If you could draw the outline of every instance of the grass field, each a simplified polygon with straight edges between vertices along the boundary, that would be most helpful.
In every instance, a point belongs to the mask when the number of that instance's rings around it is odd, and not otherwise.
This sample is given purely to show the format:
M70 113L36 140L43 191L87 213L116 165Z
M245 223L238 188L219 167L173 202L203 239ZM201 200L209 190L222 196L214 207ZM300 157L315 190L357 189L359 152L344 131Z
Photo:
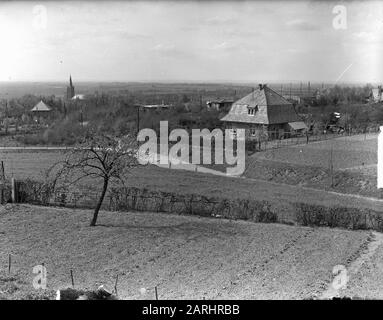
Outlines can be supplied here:
M274 161L284 163L325 168L329 168L331 156L331 148L334 169L347 169L366 166L376 165L377 161L377 134L369 134L365 135L346 136L330 140L319 141L312 143L285 147L278 149L269 150L264 152L255 153L252 157L255 159Z
M377 135L372 133L367 135L346 136L334 139L289 146L255 153L246 157L246 169L242 176L248 178L292 185L302 186L324 190L330 190L342 193L360 195L380 198L381 194L376 185L377 149ZM207 165L208 168L225 172L225 165ZM331 162L333 167L333 178L331 178Z
M369 237L370 232L319 228L296 227L276 224L263 224L198 217L151 213L101 212L98 227L88 227L91 211L21 205L8 205L0 209L0 298L16 299L36 295L36 290L32 289L33 267L42 263L46 265L48 290L71 287L70 269L74 272L75 287L93 289L102 283L111 290L118 274L118 294L125 299L154 299L154 286L158 286L159 299L289 299L318 298L332 280L332 270L335 265L341 264L347 266L357 256ZM7 275L8 254L12 255L12 265L11 276ZM12 278L12 286L6 280ZM146 293L142 294L142 288L146 288Z

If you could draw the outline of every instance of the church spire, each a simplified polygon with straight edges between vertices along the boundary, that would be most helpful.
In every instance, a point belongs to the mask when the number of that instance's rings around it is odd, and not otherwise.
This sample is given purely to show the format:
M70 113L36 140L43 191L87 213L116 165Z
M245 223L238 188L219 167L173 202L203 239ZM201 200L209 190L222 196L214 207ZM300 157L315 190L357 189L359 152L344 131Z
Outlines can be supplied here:
M71 75L70 76L69 86L67 88L67 100L68 100L72 99L75 95L75 89L73 85Z

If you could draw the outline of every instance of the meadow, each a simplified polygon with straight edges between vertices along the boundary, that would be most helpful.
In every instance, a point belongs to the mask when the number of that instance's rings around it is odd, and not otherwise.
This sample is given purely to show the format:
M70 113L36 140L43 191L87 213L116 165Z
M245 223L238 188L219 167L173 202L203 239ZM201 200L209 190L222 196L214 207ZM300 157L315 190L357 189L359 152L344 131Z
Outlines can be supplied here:
M304 166L308 166L326 168L330 167L331 159L334 169L340 169L345 170L352 169L356 167L362 169L364 165L366 168L377 164L377 134L362 134L360 135L339 137L335 139L320 141L311 143L285 147L278 149L274 149L263 152L255 153L253 156L254 159L258 159L282 163L295 164Z

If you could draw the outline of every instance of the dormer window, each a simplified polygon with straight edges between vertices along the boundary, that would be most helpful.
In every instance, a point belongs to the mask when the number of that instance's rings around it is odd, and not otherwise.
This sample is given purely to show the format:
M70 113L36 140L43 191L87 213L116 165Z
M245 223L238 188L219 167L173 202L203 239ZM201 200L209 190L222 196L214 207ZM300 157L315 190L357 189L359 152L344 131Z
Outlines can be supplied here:
M254 116L257 110L257 106L253 107L249 107L248 105L247 109L248 107L248 115Z

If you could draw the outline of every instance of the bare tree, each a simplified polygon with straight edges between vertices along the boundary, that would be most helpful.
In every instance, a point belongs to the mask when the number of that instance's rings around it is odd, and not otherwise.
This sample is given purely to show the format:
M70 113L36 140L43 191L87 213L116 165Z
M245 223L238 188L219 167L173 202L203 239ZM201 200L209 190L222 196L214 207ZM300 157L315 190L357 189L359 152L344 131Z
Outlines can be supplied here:
M85 138L83 142L69 151L65 159L61 164L60 168L56 173L58 177L66 183L73 184L85 179L102 182L102 189L98 199L90 226L96 225L98 215L109 186L112 180L116 180L123 184L125 178L130 172L131 168L139 166L137 158L137 142L134 136L126 136L120 139L104 134L92 134Z

